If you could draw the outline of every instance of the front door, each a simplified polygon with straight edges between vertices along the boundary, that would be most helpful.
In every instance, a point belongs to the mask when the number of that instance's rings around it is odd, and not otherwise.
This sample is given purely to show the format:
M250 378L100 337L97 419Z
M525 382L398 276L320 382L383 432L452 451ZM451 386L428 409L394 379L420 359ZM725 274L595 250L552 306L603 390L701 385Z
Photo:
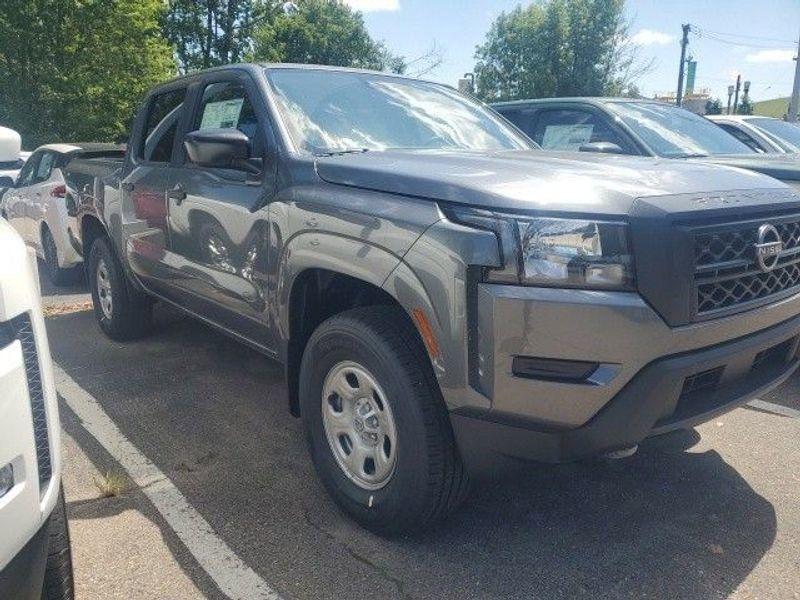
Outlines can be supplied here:
M33 243L31 223L31 204L36 194L37 182L36 178L40 161L45 152L41 150L33 153L25 163L18 176L15 187L6 192L4 200L4 208L9 222L28 245Z
M183 295L181 303L195 312L269 350L274 350L267 310L266 262L269 236L267 205L275 189L274 162L269 157L267 125L259 115L265 114L267 108L256 103L261 99L247 74L227 73L206 79L198 90L195 110L187 128L188 132L205 129L234 128L246 134L250 142L250 169L223 169L201 168L189 161L182 149L169 194L169 216L170 248L184 276L178 283Z

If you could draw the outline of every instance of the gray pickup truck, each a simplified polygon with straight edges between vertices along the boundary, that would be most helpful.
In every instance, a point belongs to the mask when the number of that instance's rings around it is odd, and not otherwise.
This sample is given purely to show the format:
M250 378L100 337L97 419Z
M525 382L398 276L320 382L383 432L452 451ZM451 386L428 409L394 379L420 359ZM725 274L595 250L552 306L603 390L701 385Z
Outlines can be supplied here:
M625 452L650 436L694 426L779 384L796 369L800 322L800 197L785 185L766 176L730 168L655 159L543 152L498 115L446 86L367 71L283 65L236 65L196 73L154 88L136 116L125 161L74 160L66 169L97 318L103 332L118 340L148 332L153 300L166 302L284 363L290 411L302 418L317 472L335 501L361 525L385 535L424 526L442 518L464 498L469 477L510 459L557 462Z

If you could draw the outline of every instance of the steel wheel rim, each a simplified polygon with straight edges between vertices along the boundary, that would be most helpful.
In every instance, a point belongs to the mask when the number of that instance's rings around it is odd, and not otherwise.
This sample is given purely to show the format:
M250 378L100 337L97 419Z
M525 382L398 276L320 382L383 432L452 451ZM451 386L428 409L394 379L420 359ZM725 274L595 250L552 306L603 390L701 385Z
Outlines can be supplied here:
M397 439L397 429L388 399L378 381L366 368L352 361L345 361L335 365L325 378L322 394L322 418L327 441L338 465L348 478L361 488L370 491L382 488L389 482L395 470L398 446Z
M110 320L113 314L113 301L110 278L108 269L104 259L100 259L96 269L96 277L98 297L102 312L106 318Z

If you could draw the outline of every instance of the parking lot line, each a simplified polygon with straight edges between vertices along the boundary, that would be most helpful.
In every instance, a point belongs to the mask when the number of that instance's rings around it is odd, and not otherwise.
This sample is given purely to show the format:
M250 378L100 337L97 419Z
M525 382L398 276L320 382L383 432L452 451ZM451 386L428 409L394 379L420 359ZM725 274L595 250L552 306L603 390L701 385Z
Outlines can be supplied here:
M201 566L222 592L233 600L280 600L280 596L258 575L238 557L232 549L215 533L210 525L186 499L169 478L128 440L96 400L55 363L54 371L58 392L81 421L82 425L109 453L127 472L130 477L147 497Z
M754 408L770 412L774 414L800 419L800 412L798 410L758 399L748 402L748 405Z

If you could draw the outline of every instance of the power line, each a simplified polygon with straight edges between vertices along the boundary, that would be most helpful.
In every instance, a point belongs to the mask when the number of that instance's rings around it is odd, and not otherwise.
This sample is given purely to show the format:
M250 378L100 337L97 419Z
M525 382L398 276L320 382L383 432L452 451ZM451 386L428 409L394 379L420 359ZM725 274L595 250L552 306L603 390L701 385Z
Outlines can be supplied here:
M742 34L727 33L710 30L695 26L695 29L712 35L737 38L758 40L763 41L771 41L775 42L796 44L798 40L795 40L757 36Z

